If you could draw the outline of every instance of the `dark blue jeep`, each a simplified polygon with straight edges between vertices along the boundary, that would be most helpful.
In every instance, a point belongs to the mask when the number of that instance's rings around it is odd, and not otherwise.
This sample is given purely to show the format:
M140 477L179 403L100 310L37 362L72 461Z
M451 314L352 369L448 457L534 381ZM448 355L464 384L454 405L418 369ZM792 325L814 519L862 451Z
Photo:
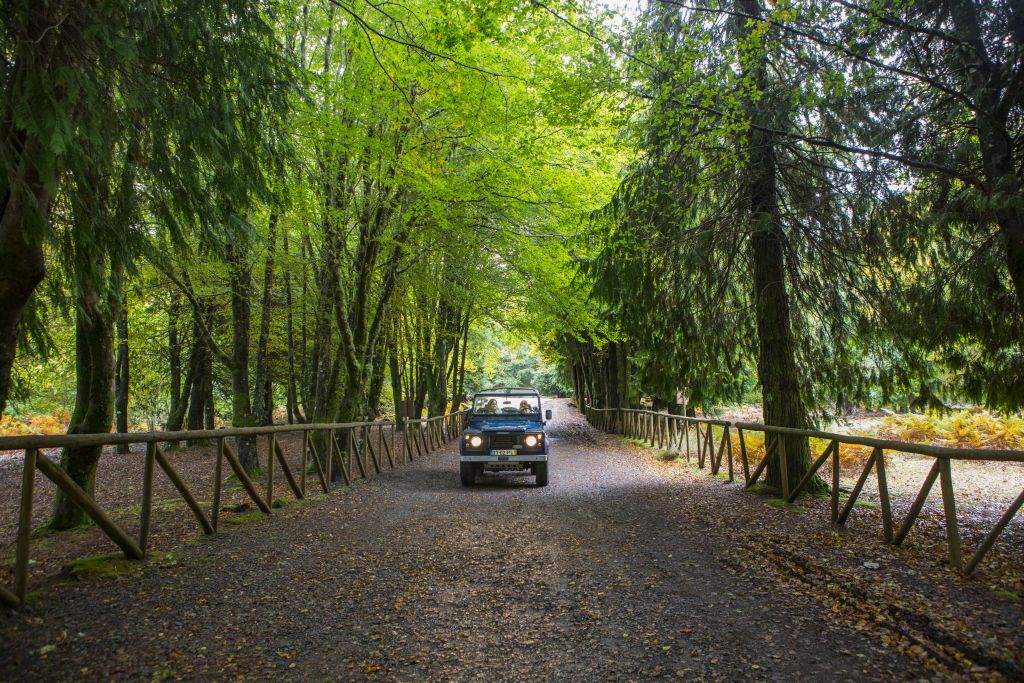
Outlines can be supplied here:
M461 481L464 486L473 486L477 475L486 472L528 472L534 475L538 486L546 486L548 482L548 443L544 430L545 421L551 419L551 410L546 410L542 420L541 397L533 388L496 388L477 393L474 397L467 427L464 431L460 451L460 469Z

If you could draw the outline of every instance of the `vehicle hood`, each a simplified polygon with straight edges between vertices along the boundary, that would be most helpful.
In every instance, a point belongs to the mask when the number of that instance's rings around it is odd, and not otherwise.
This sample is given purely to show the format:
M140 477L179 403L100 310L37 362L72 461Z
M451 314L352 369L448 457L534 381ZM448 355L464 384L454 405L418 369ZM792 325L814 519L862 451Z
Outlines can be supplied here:
M476 419L472 420L467 431L537 431L541 430L541 424L539 420L533 419L509 419Z

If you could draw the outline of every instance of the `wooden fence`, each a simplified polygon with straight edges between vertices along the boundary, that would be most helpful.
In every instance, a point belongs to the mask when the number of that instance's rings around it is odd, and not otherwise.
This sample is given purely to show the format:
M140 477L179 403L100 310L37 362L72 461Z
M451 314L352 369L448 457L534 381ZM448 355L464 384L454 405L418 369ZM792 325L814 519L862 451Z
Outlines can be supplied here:
M642 440L654 446L684 454L688 464L695 456L699 469L709 465L712 473L717 476L725 459L729 481L735 480L732 431L737 434L743 477L747 488L754 486L772 460L780 467L783 485L782 498L791 503L831 458L831 521L840 527L844 526L873 469L876 474L884 542L901 546L918 517L937 479L939 480L944 512L947 547L951 566L970 574L991 549L1002 532L1024 504L1024 489L1018 496L965 562L957 519L951 467L953 460L1016 462L1024 462L1024 451L952 448L816 431L769 426L762 424L679 416L646 410L585 408L584 412L589 423L604 431ZM932 457L934 462L905 518L896 529L886 473L886 452L910 453ZM828 442L807 473L791 490L786 474L785 441L779 435L794 435ZM840 507L840 450L843 445L865 446L873 449L846 501ZM744 432L761 432L765 439L765 455L752 471Z
M30 550L32 509L36 470L40 472L76 503L121 550L128 559L141 560L146 556L153 502L153 479L157 468L163 471L195 517L204 534L217 532L223 483L223 467L226 462L254 504L262 513L270 515L273 506L275 461L280 466L288 487L299 501L307 496L307 472L315 472L319 486L325 494L330 492L337 472L346 486L386 467L392 468L434 451L461 434L466 411L421 420L406 420L399 424L381 421L331 424L309 424L176 432L0 437L0 451L23 450L24 456L16 546L13 588L0 585L0 602L15 608L23 606L26 599ZM138 537L134 538L115 523L109 514L59 467L41 453L41 449L81 446L128 445L146 443ZM208 515L165 455L160 443L187 441L215 441L212 502ZM262 437L268 441L263 492L242 467L228 439L239 437ZM301 459L297 477L279 440L279 435L301 433ZM396 450L396 434L400 425L403 429L401 454ZM315 445L318 440L329 453L318 453ZM310 434L324 434L324 439L311 439ZM384 435L389 427L390 439Z

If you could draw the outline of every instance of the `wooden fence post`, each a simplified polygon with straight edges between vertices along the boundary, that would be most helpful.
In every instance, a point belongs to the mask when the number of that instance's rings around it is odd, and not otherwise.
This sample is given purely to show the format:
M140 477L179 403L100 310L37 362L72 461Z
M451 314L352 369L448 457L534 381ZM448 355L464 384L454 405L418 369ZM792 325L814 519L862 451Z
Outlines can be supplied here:
M734 475L733 450L732 449L731 436L729 432L729 425L724 426L727 450L728 466L728 471L729 481L733 482L735 478Z
M713 426L710 424L707 425L707 431L705 441L705 447L707 451L706 461L710 461L714 456L714 443Z
M15 577L14 593L20 605L24 604L26 598L30 547L32 509L34 490L34 478L36 467L36 462L40 455L38 449L26 449L24 455L22 484L15 558Z
M220 502L222 493L223 462L224 456L224 438L218 438L216 452L213 495L211 510L211 521L212 527L215 532L218 530L219 522Z
M690 434L690 421L688 418L684 418L683 422L684 422L686 449L686 457L687 465L690 465L691 459Z
M782 496L785 500L789 498L790 490L788 475L788 461L785 436L780 434L778 439L779 441L779 448L777 449L779 466L782 485Z
M334 429L328 429L328 446L326 456L326 480L329 487L332 482L334 456L335 448Z
M307 450L308 438L308 431L304 429L301 433L301 452L302 456L301 461L300 486L303 498L305 498L307 491L308 448Z
M740 452L745 484L749 486L750 472L744 432L741 428L737 428L737 432L739 441Z
M702 423L698 423L695 427L695 431L697 439L697 461L699 469L703 469L705 464L706 440L706 432Z
M894 539L892 513L891 504L888 489L884 455L884 450L880 448L876 448L877 455L876 464L877 483L882 517L884 542L892 544Z
M956 506L952 481L950 460L946 458L939 458L940 483L946 520L946 529L950 563L955 569L961 569L963 565L962 560L962 554L961 541L956 513Z
M150 531L153 490L153 481L155 465L156 442L148 442L146 446L146 452L144 464L140 517L138 546L145 554L147 550L149 529Z
M266 501L268 506L272 506L273 502L274 452L274 445L276 441L276 435L272 433L267 436L267 447L268 445L267 458L266 485Z
M840 471L841 462L840 457L840 452L841 442L835 441L835 446L833 454L832 471L831 511L831 515L833 524L837 523L839 515Z

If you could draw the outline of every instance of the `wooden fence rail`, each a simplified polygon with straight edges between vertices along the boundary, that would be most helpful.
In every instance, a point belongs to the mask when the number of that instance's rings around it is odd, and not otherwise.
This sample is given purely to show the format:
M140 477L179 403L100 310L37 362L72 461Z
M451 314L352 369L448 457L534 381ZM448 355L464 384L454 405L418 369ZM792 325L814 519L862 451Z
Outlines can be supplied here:
M876 474L884 542L898 546L902 545L918 517L935 483L939 481L945 519L946 538L950 565L969 574L973 572L1024 504L1024 489L965 562L957 518L951 463L956 460L1012 462L1024 462L1024 451L989 449L953 448L817 431L769 426L763 424L690 417L637 409L602 409L584 406L587 421L600 430L640 440L685 455L688 464L691 460L691 432L698 468L708 465L715 476L726 461L729 481L735 481L732 433L737 433L743 479L747 488L754 486L772 461L781 468L782 497L791 504L830 460L831 522L841 527L845 525L872 471ZM886 470L886 452L918 454L934 458L933 465L899 528L895 526ZM815 457L808 473L791 489L786 475L785 440L782 435L794 435L826 441L823 451ZM840 498L840 453L843 445L865 446L873 449L846 500ZM765 454L752 470L744 432L764 433ZM719 429L720 437L716 438L715 429Z
M146 556L152 515L154 478L158 470L166 476L190 510L204 534L214 534L218 529L225 460L255 506L267 516L273 512L275 462L280 468L289 489L298 501L307 497L307 472L312 464L323 492L330 493L336 471L345 484L383 471L384 465L392 469L432 452L459 435L463 429L466 410L426 419L325 424L286 425L177 432L0 437L0 451L23 450L24 458L16 541L13 588L0 585L0 603L16 608L23 606L27 595L35 472L40 472L80 507L128 559L141 560ZM59 467L41 453L44 448L117 445L146 443L137 540L120 527L89 493L83 490ZM208 440L215 442L213 501L207 514L159 444L186 441L192 442ZM245 471L227 439L245 436L266 437L268 447L263 492ZM301 433L301 459L297 478L278 436ZM323 434L323 453L319 453L313 434ZM399 430L404 432L402 452L395 450ZM359 477L354 477L353 464L359 469ZM344 458L339 444L346 446ZM390 439L384 435L390 427Z

